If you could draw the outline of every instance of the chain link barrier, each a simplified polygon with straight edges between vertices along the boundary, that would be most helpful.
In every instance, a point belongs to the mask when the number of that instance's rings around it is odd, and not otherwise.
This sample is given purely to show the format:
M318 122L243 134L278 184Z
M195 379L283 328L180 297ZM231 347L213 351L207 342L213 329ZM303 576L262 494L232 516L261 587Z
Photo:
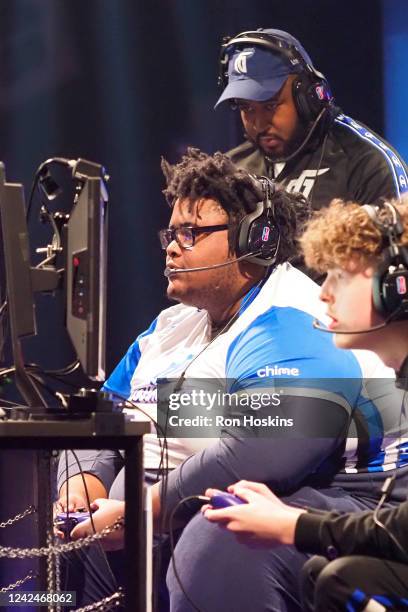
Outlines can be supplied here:
M124 527L124 517L120 517L110 526L106 527L99 532L66 544L61 544L57 545L53 544L54 537L52 532L48 532L47 542L48 546L39 548L25 548L0 547L0 557L19 559L47 557L47 592L60 592L60 555L89 546L94 542L102 540L112 533ZM73 612L105 612L122 606L124 595L120 588L118 591L98 601L83 607L73 610ZM7 592L19 587L29 580L38 576L31 571L27 576L0 589L0 592ZM29 507L22 513L4 523L5 526L14 523L35 511L34 507ZM59 612L61 606L57 605L48 607L49 612Z
M15 582L8 585L4 587L0 588L0 593L5 593L13 590L18 587L22 585L26 582L34 578L38 578L38 575L32 571L30 571L28 575L23 578L18 580Z
M36 508L34 506L30 505L23 512L18 514L11 518L3 522L0 522L0 528L5 528L14 524L23 519L27 516L32 514L36 512Z
M122 606L124 595L120 588L118 591L107 597L96 602L80 608L75 609L73 612L91 612L95 611L104 612L111 610L114 608L118 608Z
M47 536L47 546L39 548L26 548L0 547L0 558L21 559L47 557L47 592L60 592L61 587L60 580L60 555L89 546L94 542L102 540L110 534L124 527L124 517L119 517L114 524L105 528L99 532L66 544L54 544L54 535L50 531ZM89 605L73 610L73 612L107 612L122 606L124 595L121 589L114 593ZM31 504L22 512L0 523L0 530L11 526L30 515L36 513L36 508ZM30 580L39 577L35 572L31 571L24 577L0 589L1 594L18 588ZM52 612L61 612L61 605L55 605L47 608Z
M120 516L113 525L106 527L99 532L66 544L51 544L50 546L38 548L20 548L4 547L0 546L0 558L4 557L16 559L34 558L47 557L51 554L61 554L73 551L89 545L96 541L101 540L111 533L123 528L124 526L124 518Z

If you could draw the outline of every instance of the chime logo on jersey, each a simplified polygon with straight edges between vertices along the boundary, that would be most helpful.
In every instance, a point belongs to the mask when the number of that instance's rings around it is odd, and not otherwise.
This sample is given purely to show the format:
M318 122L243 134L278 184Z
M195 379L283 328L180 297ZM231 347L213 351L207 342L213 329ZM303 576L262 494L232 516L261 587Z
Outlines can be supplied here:
M279 376L299 376L300 374L299 368L293 367L292 368L288 367L280 367L276 365L267 366L258 370L257 371L257 375L262 378L272 376L270 377Z

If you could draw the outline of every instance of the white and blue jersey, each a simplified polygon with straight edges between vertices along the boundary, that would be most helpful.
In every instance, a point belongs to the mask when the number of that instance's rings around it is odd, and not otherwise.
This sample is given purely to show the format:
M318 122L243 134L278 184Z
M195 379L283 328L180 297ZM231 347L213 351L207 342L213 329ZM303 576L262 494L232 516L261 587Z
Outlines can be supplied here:
M178 377L186 368L185 379L224 379L232 386L226 390L231 392L256 391L267 389L281 380L291 380L292 397L296 386L298 400L292 400L295 412L308 402L307 418L334 420L339 419L338 430L343 428L361 404L367 412L370 405L377 416L379 412L372 401L364 400L365 388L362 378L390 376L390 372L373 354L361 351L355 353L335 349L331 336L322 333L312 327L313 318L324 319L324 306L318 298L319 287L300 272L286 263L275 269L262 288L243 308L236 322L205 349L209 342L210 327L206 312L179 304L163 311L144 334L138 337L105 384L105 389L119 393L148 410L154 417L157 397L157 379ZM367 461L378 462L380 458L393 460L382 445L376 431L371 458L366 457L365 465L360 465L356 453L360 447L353 428L347 447L342 454L342 462L337 462L337 468L347 474L367 469ZM210 439L169 439L170 465L174 468L187 457L213 444ZM157 467L161 453L155 435L150 435L146 441L146 467ZM271 446L280 444L275 440L268 440ZM341 436L333 443L338 448ZM330 381L324 386L322 378ZM359 381L352 385L347 381ZM386 432L382 431L381 442ZM396 444L393 438L389 444Z
M205 311L179 304L162 311L147 331L139 336L106 382L103 388L130 399L156 419L157 379L177 379L184 371L186 384L197 379L224 380L227 392L248 395L279 389L283 398L282 410L296 425L289 434L270 437L254 427L249 436L243 428L241 437L225 429L222 439L202 438L168 438L169 466L176 469L169 476L169 495L200 493L208 486L223 488L241 478L266 482L278 492L290 492L305 482L315 486L340 479L351 486L356 479L366 483L368 470L376 466L382 479L386 464L396 462L390 449L395 443L395 427L399 417L397 404L393 407L387 431L375 394L389 405L383 385L368 393L364 379L390 378L390 372L373 353L344 351L334 347L332 336L312 328L313 319L325 320L324 306L319 299L319 287L303 273L288 264L282 264L275 269L260 289L244 298L239 318L209 345L211 326ZM112 483L112 452L94 451L82 456L83 468L98 475L109 490ZM160 462L160 449L156 435L145 436L145 468L157 468ZM359 429L354 426L354 414L359 417ZM371 440L370 429L374 423L373 435Z

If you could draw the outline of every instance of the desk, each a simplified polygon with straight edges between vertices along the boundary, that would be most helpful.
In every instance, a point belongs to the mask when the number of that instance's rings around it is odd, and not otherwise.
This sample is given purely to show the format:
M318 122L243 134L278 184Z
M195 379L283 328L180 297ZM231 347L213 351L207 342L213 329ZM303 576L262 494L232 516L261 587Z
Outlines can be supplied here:
M49 454L39 452L57 449L121 449L125 451L125 565L126 569L125 580L125 609L134 612L145 612L145 571L142 499L143 491L143 435L151 430L149 421L124 421L117 415L111 415L106 419L103 413L91 413L89 418L65 421L55 420L16 420L0 421L0 449L26 449L37 450L37 467L38 481L35 485L35 504L38 511L39 546L46 546L46 535L49 524L47 518L51 510L50 498ZM40 567L40 586L38 590L46 590L45 569Z

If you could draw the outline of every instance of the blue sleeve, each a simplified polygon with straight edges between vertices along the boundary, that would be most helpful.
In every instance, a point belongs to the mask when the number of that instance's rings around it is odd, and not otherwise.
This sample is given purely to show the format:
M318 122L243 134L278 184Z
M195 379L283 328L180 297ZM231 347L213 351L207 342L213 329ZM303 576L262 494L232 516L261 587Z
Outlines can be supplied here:
M128 398L130 394L130 390L131 380L135 370L141 357L140 342L141 339L153 333L157 324L157 317L147 330L138 336L136 340L132 344L125 355L105 382L102 389L105 391L116 393L123 398Z
M85 472L90 473L99 478L108 492L123 464L123 460L120 451L102 450L86 450L84 451L76 451L76 456L69 452L67 456L68 458L68 473L65 455L60 459L58 473L58 487L62 486L66 479L80 473L81 469ZM127 398L130 394L130 385L133 374L138 364L141 355L140 342L141 339L153 333L157 324L157 319L155 319L147 330L140 335L130 347L125 355L119 363L103 386L103 390L115 393L122 397ZM80 465L78 465L77 458L78 456Z
M226 365L226 377L232 384L231 391L278 384L280 379L294 386L309 386L318 383L320 387L339 393L351 403L355 402L361 387L362 370L353 352L338 349L334 346L332 337L313 328L313 317L294 308L286 307L274 307L261 315L231 343L228 351ZM357 381L351 384L350 380Z
M169 475L167 494L167 510L171 510L180 499L189 495L201 494L207 487L224 488L242 478L266 483L280 494L288 493L306 483L309 476L317 482L329 479L340 469L343 445L347 432L351 411L357 400L361 385L361 369L354 356L335 347L331 339L312 328L312 317L294 309L272 309L256 319L231 345L227 357L226 372L231 391L251 394L271 383L276 384L283 372L290 389L281 408L288 417L293 418L297 425L297 433L279 431L278 435L267 437L260 432L242 432L243 435L226 435L210 447L191 457ZM324 432L327 425L330 435L314 435L314 425Z

